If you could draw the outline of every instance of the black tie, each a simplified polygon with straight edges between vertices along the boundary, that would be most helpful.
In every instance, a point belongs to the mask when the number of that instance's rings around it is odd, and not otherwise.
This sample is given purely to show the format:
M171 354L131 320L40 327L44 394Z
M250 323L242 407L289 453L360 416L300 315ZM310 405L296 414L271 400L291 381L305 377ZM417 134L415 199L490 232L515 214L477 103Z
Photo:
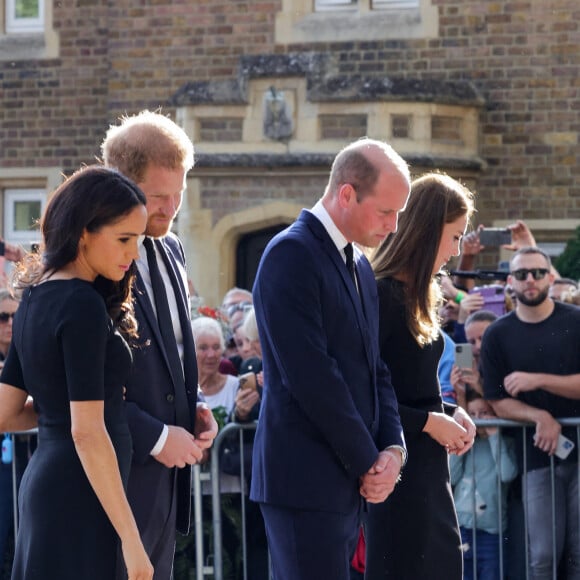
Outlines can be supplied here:
M356 288L357 286L354 261L353 256L353 247L351 243L349 243L344 247L344 251L346 258L346 267Z
M183 368L177 346L164 282L158 266L156 254L151 238L145 237L143 243L147 253L148 266L157 314L158 325L163 341L174 382L174 390L177 424L191 430L188 399L186 395Z

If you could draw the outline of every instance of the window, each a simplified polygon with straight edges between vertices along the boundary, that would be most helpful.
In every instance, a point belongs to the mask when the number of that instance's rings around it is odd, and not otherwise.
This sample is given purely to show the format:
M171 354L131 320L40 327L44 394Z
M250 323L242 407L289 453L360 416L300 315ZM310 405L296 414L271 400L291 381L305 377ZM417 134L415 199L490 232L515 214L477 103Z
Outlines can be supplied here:
M387 9L396 10L415 9L419 9L419 0L371 0L373 9Z
M14 243L20 243L27 244L40 241L39 221L46 203L46 191L43 189L6 189L4 192L4 236L7 241Z
M46 0L0 0L0 61L37 60L58 57L60 52L60 41L58 33L53 29L53 2Z
M344 41L366 41L396 39L438 38L439 33L439 10L433 0L281 0L281 10L276 14L275 33L276 44L314 43Z
M391 116L391 126L392 128L391 133L393 138L407 139L411 138L411 133L412 115L405 115L395 114Z
M419 9L419 0L315 0L315 11L334 10L338 10L346 8L359 8L364 11L367 10L381 10L390 9L394 10L415 9Z
M357 3L357 0L315 0L315 11L330 10L334 10L352 7L356 7Z
M6 11L5 17L6 19L6 33L42 32L44 29L44 0L7 0L5 5Z

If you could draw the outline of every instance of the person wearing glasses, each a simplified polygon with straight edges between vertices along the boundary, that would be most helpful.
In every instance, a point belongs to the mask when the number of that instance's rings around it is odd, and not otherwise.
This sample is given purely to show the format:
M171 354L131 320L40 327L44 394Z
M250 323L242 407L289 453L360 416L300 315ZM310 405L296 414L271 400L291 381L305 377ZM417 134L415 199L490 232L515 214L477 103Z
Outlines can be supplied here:
M517 298L515 310L494 322L486 331L481 351L484 397L489 400L496 414L502 418L535 423L535 429L527 429L525 492L524 500L527 504L530 570L532 580L552 579L553 570L566 552L567 578L580 578L580 542L578 494L578 464L576 427L561 427L558 418L580 417L580 308L554 301L548 295L554 277L549 256L538 247L526 247L517 251L511 259L508 280ZM554 457L555 493L555 521L552 520L551 481L550 463ZM559 440L562 434L576 445L566 457L560 451ZM556 534L556 555L552 548L552 529Z
M13 522L14 518L13 507L13 485L12 462L4 462L3 460L0 464L0 566L4 561L7 556L8 540L10 534L13 529ZM0 290L0 370L3 366L6 358L12 337L12 324L14 316L18 306L18 302L11 294L8 290ZM3 440L7 434L2 433L0 436ZM20 448L19 442L15 445Z

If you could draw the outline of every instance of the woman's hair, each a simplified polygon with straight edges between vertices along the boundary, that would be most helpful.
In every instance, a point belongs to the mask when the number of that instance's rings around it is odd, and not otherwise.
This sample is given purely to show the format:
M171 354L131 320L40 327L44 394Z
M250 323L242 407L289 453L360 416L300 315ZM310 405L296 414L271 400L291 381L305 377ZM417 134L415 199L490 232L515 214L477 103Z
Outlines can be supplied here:
M198 338L203 335L207 335L214 336L219 339L222 351L225 351L225 339L219 323L215 319L204 316L193 319L191 324L194 341L197 345Z
M51 197L41 220L42 243L38 252L29 253L17 267L13 277L13 287L18 291L38 283L47 275L53 274L75 260L78 256L80 239L84 231L95 233L105 226L113 224L127 216L135 207L146 204L145 195L133 182L116 171L100 166L94 165L81 168L61 184ZM103 297L109 314L116 325L127 337L136 337L137 324L134 318L131 289L137 266L133 263L121 281L112 281L97 275L93 286Z
M242 326L242 331L245 335L250 341L254 341L259 340L259 337L254 307L251 307L248 311L245 316Z
M398 229L387 237L374 253L371 262L377 279L392 277L402 279L405 283L405 300L407 324L411 333L420 345L428 344L437 338L440 327L437 310L442 298L439 284L432 274L444 226L464 216L469 219L474 210L472 193L462 184L445 174L430 173L412 181L409 199L405 210L400 214Z

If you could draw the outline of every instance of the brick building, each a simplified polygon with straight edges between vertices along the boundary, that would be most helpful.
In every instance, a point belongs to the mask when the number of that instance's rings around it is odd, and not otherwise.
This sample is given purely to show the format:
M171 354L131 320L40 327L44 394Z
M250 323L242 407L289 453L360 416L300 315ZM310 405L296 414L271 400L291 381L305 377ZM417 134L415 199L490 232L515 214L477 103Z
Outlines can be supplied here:
M119 0L110 3L96 0L0 0L0 231L7 240L29 244L36 235L27 228L62 175L96 159L105 129L125 112L161 108L190 133L198 153L177 227L185 242L194 283L208 304L216 304L229 286L250 284L261 248L273 233L292 221L301 207L311 205L323 191L332 157L347 142L364 134L389 141L410 163L415 174L437 168L462 179L477 192L477 223L500 226L521 217L531 226L539 241L552 253L557 253L580 221L580 6L576 0ZM499 254L488 252L482 264L494 268Z

